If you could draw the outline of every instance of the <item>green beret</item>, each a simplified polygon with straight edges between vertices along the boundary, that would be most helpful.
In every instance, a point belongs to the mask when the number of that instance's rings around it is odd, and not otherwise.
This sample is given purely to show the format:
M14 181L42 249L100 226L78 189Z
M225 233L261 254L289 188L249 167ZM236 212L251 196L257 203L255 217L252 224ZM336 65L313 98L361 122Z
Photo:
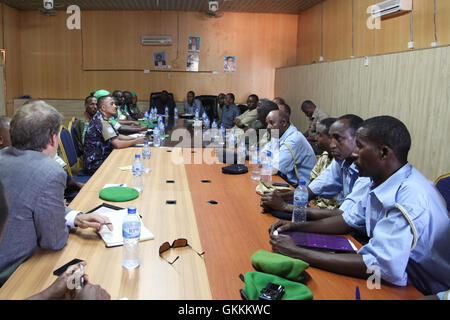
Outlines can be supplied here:
M100 90L99 90L94 93L94 97L98 99L104 96L111 95L109 94L111 93L106 90L102 90L104 89Z
M275 275L294 281L302 281L304 277L303 273L305 269L309 267L309 264L299 259L295 259L290 257L275 253L269 252L264 250L260 250L252 255L251 260L252 264L256 270L261 272L268 273Z
M104 200L116 202L122 202L129 201L135 199L139 196L139 192L136 190L132 188L122 187L109 187L101 190L99 194L100 198Z
M131 90L131 94L134 98L136 95L136 93L132 91Z
M245 284L242 290L246 296L250 300L258 300L260 294L263 288L270 282L276 284L281 285L285 288L285 292L281 299L282 300L309 300L313 299L313 294L309 288L305 285L301 283L288 280L275 275L259 272L247 272L244 277Z

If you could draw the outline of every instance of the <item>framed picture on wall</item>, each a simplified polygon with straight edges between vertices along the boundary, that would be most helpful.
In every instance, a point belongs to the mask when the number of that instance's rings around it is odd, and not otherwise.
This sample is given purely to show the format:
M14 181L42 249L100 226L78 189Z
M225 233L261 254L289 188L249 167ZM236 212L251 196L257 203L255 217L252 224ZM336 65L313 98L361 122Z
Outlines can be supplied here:
M187 66L186 71L191 71L198 72L199 68L199 55L188 55L187 60Z
M236 70L236 57L234 56L225 56L224 59L224 72L235 72Z
M188 45L188 52L200 53L200 37L189 36Z
M154 57L154 61L156 70L157 69L164 69L167 67L166 64L166 60L165 53L163 52L153 53Z

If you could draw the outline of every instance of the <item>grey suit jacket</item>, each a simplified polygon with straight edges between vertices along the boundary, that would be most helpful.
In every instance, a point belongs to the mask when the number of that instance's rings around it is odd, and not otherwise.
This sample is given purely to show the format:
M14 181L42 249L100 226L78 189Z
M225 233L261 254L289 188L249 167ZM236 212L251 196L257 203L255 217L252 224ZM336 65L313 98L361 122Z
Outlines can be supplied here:
M11 147L0 150L0 180L4 187L8 202L9 212L6 226L0 244L0 286L4 283L20 264L33 254L37 247L52 250L58 250L63 248L67 242L69 228L65 225L65 215L68 210L64 204L64 190L66 186L66 173L57 162L40 152L28 150L19 150Z

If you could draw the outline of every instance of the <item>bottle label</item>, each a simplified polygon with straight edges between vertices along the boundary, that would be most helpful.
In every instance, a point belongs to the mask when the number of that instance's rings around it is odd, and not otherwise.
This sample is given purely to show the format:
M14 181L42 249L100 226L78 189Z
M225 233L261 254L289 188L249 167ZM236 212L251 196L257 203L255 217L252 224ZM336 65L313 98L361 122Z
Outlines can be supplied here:
M139 221L132 221L128 222L125 222L123 225L123 238L126 239L136 239L140 237L140 233L141 225Z
M138 174L142 173L143 169L143 168L142 164L133 164L132 168L133 174Z

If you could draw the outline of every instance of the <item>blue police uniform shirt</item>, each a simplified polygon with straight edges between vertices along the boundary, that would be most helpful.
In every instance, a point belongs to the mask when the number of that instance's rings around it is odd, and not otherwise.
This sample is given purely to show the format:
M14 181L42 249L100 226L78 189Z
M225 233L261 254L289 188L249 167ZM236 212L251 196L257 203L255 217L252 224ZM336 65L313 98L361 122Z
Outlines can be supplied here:
M198 99L194 99L193 103L191 106L186 100L184 103L184 112L188 114L192 114L194 115L197 108L198 108L199 112L199 116L201 117L203 112L203 109L201 101Z
M339 203L342 203L346 196L351 193L354 185L356 181L359 177L359 173L353 161L346 160L338 161L334 159L331 163L308 187L315 195L331 199L337 194ZM368 181L370 180L367 178L360 178Z
M92 119L86 131L84 147L84 160L85 170L90 173L95 172L109 155L114 148L111 143L115 139L118 137L119 133L109 121L105 119L103 114L101 112L97 112Z
M425 295L438 293L447 290L450 286L450 220L444 200L431 181L427 180L420 172L410 165L406 164L379 186L374 187L370 181L363 184L358 184L340 207L344 212L342 216L347 224L361 232L365 232L371 238L369 242L359 250L367 267L378 266L381 272L381 278L395 285L404 286L409 282ZM415 228L417 235L417 244L412 248L414 242L413 229L396 204L401 205L407 212Z
M298 184L298 179L294 169L294 165L296 166L301 180L303 180L309 183L311 172L317 161L315 154L311 146L302 133L299 132L295 126L291 124L281 137L278 139L272 137L266 146L265 151L270 150L272 153L272 167L276 169L284 175L290 184ZM295 157L295 163L291 152L284 142L287 143L294 153Z

